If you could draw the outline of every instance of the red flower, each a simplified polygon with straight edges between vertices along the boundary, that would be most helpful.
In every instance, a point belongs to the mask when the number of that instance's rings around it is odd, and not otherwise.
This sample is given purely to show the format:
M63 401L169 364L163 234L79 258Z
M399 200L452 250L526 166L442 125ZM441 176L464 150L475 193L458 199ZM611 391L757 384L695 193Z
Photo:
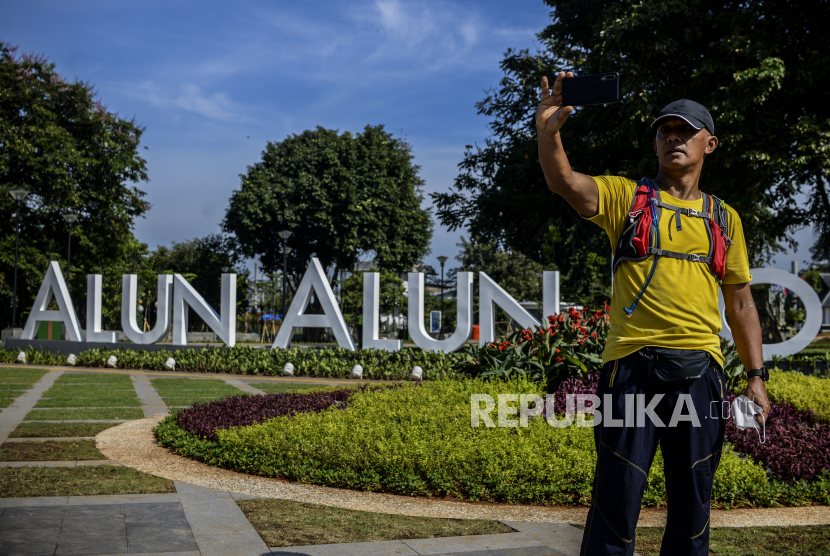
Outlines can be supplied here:
M596 332L593 332L591 335L591 336L593 339L597 339L598 336Z
M563 358L561 357L557 357L556 360L556 362L562 362L563 360Z

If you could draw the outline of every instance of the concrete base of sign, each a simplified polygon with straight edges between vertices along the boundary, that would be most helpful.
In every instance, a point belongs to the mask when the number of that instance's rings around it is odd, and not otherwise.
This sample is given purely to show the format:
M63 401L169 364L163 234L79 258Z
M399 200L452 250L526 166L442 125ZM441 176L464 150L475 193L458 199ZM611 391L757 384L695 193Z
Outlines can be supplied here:
M22 334L22 328L12 328L10 329L3 329L0 333L0 340L13 339L19 339Z
M143 345L125 342L119 343L91 342L80 342L57 340L35 340L5 339L2 346L8 350L14 349L25 350L32 348L36 350L48 352L55 355L68 355L72 353L77 354L90 349L98 349L139 351L143 350L151 352L166 351L177 351L185 349L203 349L223 347L225 345L215 345L195 344L184 346L168 344L157 344Z

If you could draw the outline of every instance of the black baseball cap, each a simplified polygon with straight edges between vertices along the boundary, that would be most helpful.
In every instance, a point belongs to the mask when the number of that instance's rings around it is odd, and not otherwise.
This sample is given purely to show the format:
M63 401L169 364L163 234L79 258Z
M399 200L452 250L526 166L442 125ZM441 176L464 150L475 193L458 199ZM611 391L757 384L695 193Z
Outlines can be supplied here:
M677 117L684 120L695 128L699 130L705 127L710 133L714 135L714 125L713 120L707 109L702 105L694 101L686 99L680 99L669 104L660 111L651 126L653 129L663 119L669 117Z

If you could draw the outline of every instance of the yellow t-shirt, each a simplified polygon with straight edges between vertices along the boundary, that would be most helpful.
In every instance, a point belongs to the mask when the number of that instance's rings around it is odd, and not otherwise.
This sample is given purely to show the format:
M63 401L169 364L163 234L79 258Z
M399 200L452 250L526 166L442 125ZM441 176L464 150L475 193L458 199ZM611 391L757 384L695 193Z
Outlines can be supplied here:
M609 335L603 355L603 363L619 359L648 346L682 349L699 349L709 351L722 366L723 361L718 334L721 329L721 320L718 305L718 284L707 264L660 256L653 278L631 317L627 317L622 309L630 307L651 270L653 255L639 262L623 261L614 276ZM613 176L594 177L599 189L599 213L588 219L605 229L614 251L624 226L638 184L626 178ZM707 256L710 247L706 220L682 215L682 231L677 230L673 211L662 209L659 218L660 247L665 250ZM734 242L728 249L724 284L738 284L751 282L746 246L740 218L728 205L728 236ZM663 202L681 208L703 211L703 198L693 201L680 200L662 191L659 196Z

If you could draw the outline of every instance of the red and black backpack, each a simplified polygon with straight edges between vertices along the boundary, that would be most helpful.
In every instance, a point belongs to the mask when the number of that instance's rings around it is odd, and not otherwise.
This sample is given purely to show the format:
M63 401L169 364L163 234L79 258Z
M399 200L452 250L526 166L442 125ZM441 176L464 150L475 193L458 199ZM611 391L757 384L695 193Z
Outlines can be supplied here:
M623 261L642 261L650 256L654 257L651 271L630 308L624 308L626 315L630 318L637 304L647 288L653 276L660 257L667 257L705 264L720 284L725 275L727 249L732 242L728 235L728 214L725 203L717 197L703 193L703 211L678 207L662 202L659 190L649 178L644 178L638 182L625 227L621 234L614 253L613 268L614 274ZM663 250L660 245L659 220L662 209L673 212L673 217L677 231L682 231L681 216L701 218L708 222L709 251L707 256Z

